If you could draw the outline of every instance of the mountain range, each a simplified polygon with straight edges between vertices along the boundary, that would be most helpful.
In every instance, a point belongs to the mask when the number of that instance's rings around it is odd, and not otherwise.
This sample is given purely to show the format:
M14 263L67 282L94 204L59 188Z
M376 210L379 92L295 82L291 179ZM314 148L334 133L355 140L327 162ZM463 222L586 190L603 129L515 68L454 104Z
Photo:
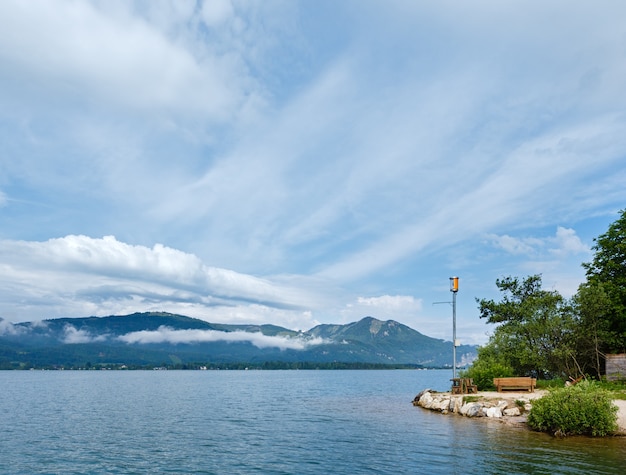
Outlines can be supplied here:
M366 317L357 322L341 325L323 324L306 331L296 331L273 325L238 325L210 323L202 320L169 313L151 312L119 316L72 318L62 318L12 324L0 319L0 369L101 367L105 366L142 367L167 366L188 367L192 364L225 365L240 363L257 366L271 362L278 363L408 365L423 367L451 367L452 343L426 336L407 326L392 320L382 321L372 317ZM476 356L476 346L463 345L457 348L457 365L469 364Z

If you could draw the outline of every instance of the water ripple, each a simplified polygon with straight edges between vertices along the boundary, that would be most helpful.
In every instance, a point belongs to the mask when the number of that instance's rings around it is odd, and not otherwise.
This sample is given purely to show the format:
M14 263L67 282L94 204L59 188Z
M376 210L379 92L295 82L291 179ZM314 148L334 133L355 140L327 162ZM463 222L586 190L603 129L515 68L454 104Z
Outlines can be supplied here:
M1 457L0 474L156 473L369 474L459 473L600 474L621 473L626 454L624 439L558 439L493 423L437 414L411 406L413 396L423 388L445 389L450 379L446 371L217 371L195 372L30 372L0 372Z

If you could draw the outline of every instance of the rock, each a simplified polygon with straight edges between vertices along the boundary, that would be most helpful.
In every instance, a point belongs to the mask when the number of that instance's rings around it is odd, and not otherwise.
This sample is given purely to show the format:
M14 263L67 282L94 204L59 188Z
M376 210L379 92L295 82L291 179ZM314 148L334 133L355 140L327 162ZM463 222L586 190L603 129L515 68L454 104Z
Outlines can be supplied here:
M478 417L482 416L482 411L483 407L481 403L474 402L463 405L460 411L461 414L468 417Z
M417 394L413 401L414 405L417 405L417 403L422 396L426 393L428 392L429 393L433 391L429 388L428 389L424 389L424 390Z
M445 414L454 413L469 417L485 417L498 419L512 417L518 417L532 409L531 402L525 398L503 400L478 397L466 398L469 399L474 399L475 402L464 402L465 397L460 395L453 395L448 392L442 393L428 389L420 392L413 400L413 405ZM478 398L480 402L475 401Z
M518 407L514 407L514 408L505 409L503 412L504 415L509 417L520 416L521 414L520 410Z
M451 398L450 407L450 412L456 413L460 413L461 409L463 405L463 401L462 397L453 397L455 398Z
M431 406L433 402L433 398L430 392L423 392L421 396L418 401L418 404L422 407L427 408L431 408Z
M448 398L443 398L438 400L433 404L433 408L437 409L443 412L446 411L446 413L449 409L450 405L450 399Z

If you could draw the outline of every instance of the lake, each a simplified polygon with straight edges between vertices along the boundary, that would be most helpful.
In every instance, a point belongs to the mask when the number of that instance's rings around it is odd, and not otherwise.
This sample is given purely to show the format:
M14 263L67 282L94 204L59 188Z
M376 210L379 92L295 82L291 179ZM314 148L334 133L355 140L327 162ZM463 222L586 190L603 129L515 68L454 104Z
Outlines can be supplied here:
M571 438L563 439L506 426L497 421L438 414L412 406L412 400L421 389L448 390L451 371L387 370L303 371L0 371L0 474L139 474L143 473L244 474L396 474L437 473L612 474L623 473L626 460L626 438Z

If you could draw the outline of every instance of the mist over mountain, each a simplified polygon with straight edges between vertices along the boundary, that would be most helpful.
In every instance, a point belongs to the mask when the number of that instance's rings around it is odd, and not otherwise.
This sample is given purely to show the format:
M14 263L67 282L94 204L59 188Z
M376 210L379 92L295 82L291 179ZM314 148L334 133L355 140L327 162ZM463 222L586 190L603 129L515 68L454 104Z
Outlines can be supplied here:
M267 362L402 364L430 367L451 367L451 343L426 336L407 326L392 320L382 321L372 317L366 317L357 322L341 325L323 324L303 332L272 325L240 325L218 324L175 314L151 312L119 316L51 319L38 322L10 323L0 320L0 364L2 368L57 367L76 367L96 365L121 365L144 366L198 363L242 363L257 364ZM464 345L457 348L457 365L471 362L476 356L476 346Z

